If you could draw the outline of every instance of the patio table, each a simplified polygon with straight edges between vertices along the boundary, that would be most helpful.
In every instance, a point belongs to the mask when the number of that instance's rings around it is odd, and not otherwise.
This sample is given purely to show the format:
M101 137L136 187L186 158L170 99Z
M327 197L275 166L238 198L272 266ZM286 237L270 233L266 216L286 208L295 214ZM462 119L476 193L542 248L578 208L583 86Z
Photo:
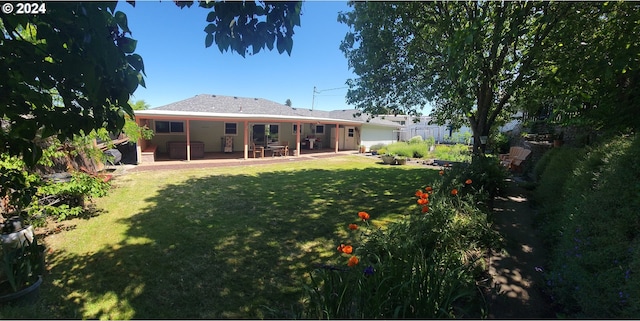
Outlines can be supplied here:
M274 157L277 152L280 156L284 156L284 152L285 146L283 145L269 145L268 144L267 149L272 150L272 157Z

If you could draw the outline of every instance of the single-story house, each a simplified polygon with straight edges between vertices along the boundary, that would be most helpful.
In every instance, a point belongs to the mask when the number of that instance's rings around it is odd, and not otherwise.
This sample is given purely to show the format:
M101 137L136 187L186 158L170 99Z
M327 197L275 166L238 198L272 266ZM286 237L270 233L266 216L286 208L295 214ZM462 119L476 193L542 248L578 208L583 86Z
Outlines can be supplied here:
M356 115L358 110L344 110L326 111L295 108L264 99L201 94L194 97L152 109L135 111L136 121L140 126L146 126L154 131L155 135L149 140L140 140L137 144L138 162L153 162L158 152L172 159L192 159L203 158L205 154L243 152L244 158L248 158L253 147L268 147L272 144L281 144L286 143L292 155L298 156L311 149L325 149L337 152L341 150L357 150L360 145L370 146L379 143L387 144L397 141L398 124L378 117L370 117L366 114Z

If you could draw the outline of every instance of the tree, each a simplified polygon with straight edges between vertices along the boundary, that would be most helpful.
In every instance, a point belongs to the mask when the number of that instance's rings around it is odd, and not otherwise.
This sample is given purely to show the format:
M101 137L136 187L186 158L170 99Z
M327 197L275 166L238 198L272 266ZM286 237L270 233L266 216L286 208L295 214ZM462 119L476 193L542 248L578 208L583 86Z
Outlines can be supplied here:
M286 106L291 107L292 107L292 103L290 99L287 99L285 103Z
M540 56L552 45L547 39L551 31L556 28L562 16L572 8L573 3L472 1L468 2L352 2L353 11L339 15L339 20L351 27L340 47L358 78L348 81L347 102L371 114L400 113L415 115L427 104L435 104L431 115L438 124L450 123L456 129L468 122L473 132L475 153L485 152L480 137L487 136L497 121L513 112L512 95L536 79L536 70L543 66Z
M133 110L146 110L150 108L150 105L143 100L138 100L134 102L130 102L131 107L132 105Z

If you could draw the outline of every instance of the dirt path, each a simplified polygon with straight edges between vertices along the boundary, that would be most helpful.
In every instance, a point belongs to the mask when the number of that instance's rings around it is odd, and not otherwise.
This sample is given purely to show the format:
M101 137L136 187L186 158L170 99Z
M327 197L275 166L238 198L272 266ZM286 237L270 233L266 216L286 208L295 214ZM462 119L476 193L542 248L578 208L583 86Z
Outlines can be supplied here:
M542 271L546 254L541 241L532 225L533 221L533 211L530 206L526 190L518 186L514 179L509 179L505 197L500 197L495 200L493 212L496 230L500 232L506 240L505 250L499 252L493 251L489 261L489 272L492 278L492 289L487 298L489 309L488 319L550 318L555 318L547 297L541 291L544 280Z

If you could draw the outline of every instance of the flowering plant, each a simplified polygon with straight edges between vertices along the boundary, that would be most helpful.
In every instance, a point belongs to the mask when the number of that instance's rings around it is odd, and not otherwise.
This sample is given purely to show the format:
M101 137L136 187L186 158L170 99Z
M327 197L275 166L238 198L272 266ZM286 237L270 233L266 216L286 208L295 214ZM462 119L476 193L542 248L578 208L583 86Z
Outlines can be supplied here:
M349 241L337 242L338 265L326 265L311 272L311 285L306 288L310 299L309 318L432 318L461 316L458 304L478 303L476 284L479 274L478 263L485 249L483 244L492 233L485 214L475 206L474 195L478 192L471 178L452 178L464 176L445 167L440 174L440 179L415 192L416 202L411 208L412 212L382 228L376 227L370 223L376 214L362 211L357 214L358 222L350 222L344 225Z

